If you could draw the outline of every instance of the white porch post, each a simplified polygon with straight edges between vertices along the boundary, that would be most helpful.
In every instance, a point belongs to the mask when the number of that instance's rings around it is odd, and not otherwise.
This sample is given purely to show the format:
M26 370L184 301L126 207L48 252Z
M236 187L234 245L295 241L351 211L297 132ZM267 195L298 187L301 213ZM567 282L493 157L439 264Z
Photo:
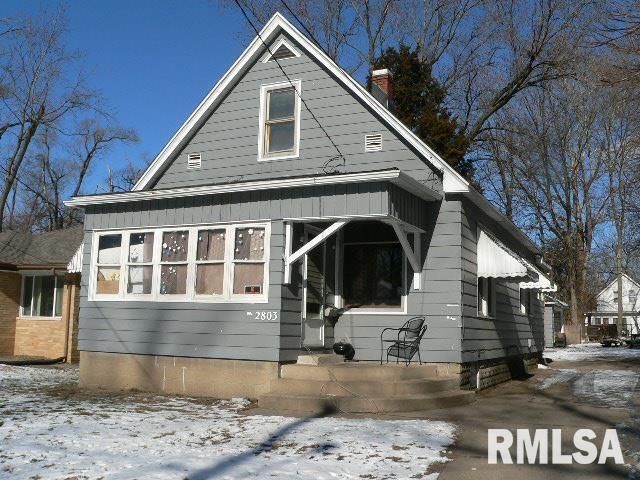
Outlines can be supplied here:
M414 232L413 243L413 250L419 264L420 269L419 267L418 271L414 271L413 278L413 290L420 290L421 288L422 269L421 254L421 232Z
M291 284L291 265L289 261L288 261L291 254L293 230L293 226L291 222L284 222L285 232L284 269L284 273L283 284Z

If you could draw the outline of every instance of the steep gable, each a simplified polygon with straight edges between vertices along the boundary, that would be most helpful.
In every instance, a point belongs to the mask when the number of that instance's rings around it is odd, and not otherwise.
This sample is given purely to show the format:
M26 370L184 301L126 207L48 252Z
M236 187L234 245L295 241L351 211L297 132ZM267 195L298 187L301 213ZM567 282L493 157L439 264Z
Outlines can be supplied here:
M468 191L468 183L375 100L356 82L280 15L276 14L178 131L140 179L134 190L206 183L213 181L245 180L303 173L321 173L328 168L325 164L338 153L307 110L303 107L300 158L280 164L272 162L257 163L259 88L264 83L288 80L275 61L261 62L268 54L262 40L275 47L283 37L302 55L280 61L289 78L302 80L302 96L331 138L340 137L335 141L346 160L345 172L395 166L434 186L443 177L445 191ZM364 160L364 135L368 133L382 133L388 145L374 157ZM186 155L195 149L209 148L203 156L201 170L186 172ZM211 161L212 157L218 160L214 167Z

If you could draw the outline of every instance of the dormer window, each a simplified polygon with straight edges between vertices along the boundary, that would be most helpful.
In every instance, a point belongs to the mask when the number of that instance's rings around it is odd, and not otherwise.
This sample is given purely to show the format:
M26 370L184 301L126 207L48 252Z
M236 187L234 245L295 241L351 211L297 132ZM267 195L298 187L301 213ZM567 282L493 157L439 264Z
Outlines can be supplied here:
M301 81L295 81L263 86L261 92L259 160L270 160L292 158L297 157L299 152L300 106Z

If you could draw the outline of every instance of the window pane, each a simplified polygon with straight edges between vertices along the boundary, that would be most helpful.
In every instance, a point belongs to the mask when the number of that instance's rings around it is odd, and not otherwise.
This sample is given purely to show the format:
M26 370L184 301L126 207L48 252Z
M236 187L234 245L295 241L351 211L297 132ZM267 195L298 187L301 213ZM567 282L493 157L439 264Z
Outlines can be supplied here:
M478 301L477 308L479 313L484 314L483 307L483 302L485 294L484 291L484 280L481 276L478 279L478 288L477 303Z
M224 260L226 232L222 229L215 230L202 230L198 232L197 255L197 261L214 260Z
M266 149L267 153L271 153L285 151L292 151L294 148L294 130L295 122L291 121L292 122L285 122L267 125L266 138Z
M134 294L151 294L153 267L151 266L129 266L128 272L127 293Z
M129 250L129 262L135 263L152 262L153 252L153 246L154 234L151 232L141 232L139 233L134 233L130 235Z
M121 244L121 237L120 233L115 235L102 235L99 237L98 256L98 263L105 264L120 264Z
M175 295L173 294L182 295L186 293L186 287L187 265L162 265L161 270L160 294Z
M160 260L164 261L178 262L187 260L189 231L177 231L175 232L167 232L163 234L162 255Z
M265 232L264 228L236 228L234 260L262 260L264 257L264 242Z
M352 307L400 307L401 299L403 292L402 282L403 260L402 249L399 244L385 244L381 245L345 245L344 253L344 279L345 305Z
M120 267L100 267L97 272L96 293L99 294L119 294Z
M34 316L50 317L53 316L54 294L55 276L36 276L34 283Z
M22 315L27 316L31 316L31 307L33 280L33 276L26 276L24 279L24 290L22 308Z
M62 309L64 294L64 280L65 282L64 276L57 276L56 293L55 316L62 316Z
M198 265L196 273L196 294L201 295L223 295L224 264L205 264L203 265Z
M234 264L234 279L233 294L261 294L263 290L264 274L264 264L260 263L261 264Z
M295 101L295 93L293 88L288 88L286 89L276 90L269 92L269 97L268 120L274 120L293 117L294 115Z

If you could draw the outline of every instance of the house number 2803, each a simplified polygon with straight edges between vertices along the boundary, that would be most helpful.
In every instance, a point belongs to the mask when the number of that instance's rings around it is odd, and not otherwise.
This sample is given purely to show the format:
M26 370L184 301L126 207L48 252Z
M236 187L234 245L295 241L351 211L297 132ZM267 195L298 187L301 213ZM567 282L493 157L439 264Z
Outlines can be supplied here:
M279 311L256 311L254 312L247 312L247 316L253 316L253 320L268 321L277 321L279 318Z

